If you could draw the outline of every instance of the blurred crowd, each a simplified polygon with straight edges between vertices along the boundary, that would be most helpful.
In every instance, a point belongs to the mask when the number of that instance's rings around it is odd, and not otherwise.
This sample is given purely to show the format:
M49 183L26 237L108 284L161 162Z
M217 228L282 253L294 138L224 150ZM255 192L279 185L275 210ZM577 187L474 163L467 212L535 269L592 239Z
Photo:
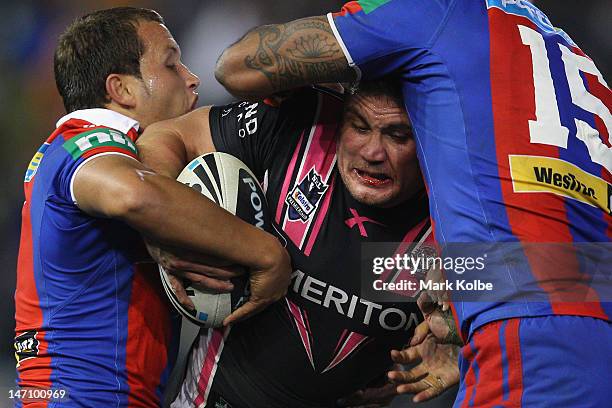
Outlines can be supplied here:
M96 9L125 5L146 7L158 10L182 47L184 62L201 78L200 105L227 103L231 98L216 82L212 74L216 59L223 49L236 40L250 28L261 24L278 22L338 10L344 2L333 0L281 1L275 0L176 0L172 1L152 0L127 1L111 0L33 0L27 1L0 2L0 13L3 17L3 23L0 27L0 127L2 147L0 152L0 266L4 277L0 282L0 404L4 401L7 388L14 385L13 329L15 273L20 227L20 213L23 200L23 175L30 159L38 147L54 128L57 120L65 113L53 79L52 56L58 34L76 17ZM547 14L555 25L563 28L586 53L593 58L608 82L612 68L612 36L610 29L612 10L609 0L534 0L536 4Z

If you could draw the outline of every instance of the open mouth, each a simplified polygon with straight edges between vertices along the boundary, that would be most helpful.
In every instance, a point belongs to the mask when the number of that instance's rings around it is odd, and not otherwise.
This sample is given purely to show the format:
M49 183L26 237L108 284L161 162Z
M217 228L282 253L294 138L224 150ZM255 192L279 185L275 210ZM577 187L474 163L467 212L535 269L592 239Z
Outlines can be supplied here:
M354 173L365 183L372 186L379 186L388 184L392 181L390 177L383 173L372 172L368 172L357 169L353 169Z

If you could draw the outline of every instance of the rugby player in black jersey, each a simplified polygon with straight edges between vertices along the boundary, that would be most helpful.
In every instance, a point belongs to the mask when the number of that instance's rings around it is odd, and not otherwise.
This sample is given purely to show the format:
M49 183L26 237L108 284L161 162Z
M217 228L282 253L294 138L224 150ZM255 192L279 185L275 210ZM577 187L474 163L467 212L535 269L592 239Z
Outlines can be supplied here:
M339 400L384 379L393 362L390 351L407 345L422 317L415 302L376 303L360 296L360 249L364 242L427 242L431 237L428 204L416 158L415 143L397 86L390 80L362 84L360 90L345 100L334 92L311 88L298 91L277 105L270 101L237 103L220 107L205 107L177 119L151 126L139 140L139 154L146 164L162 174L175 177L190 160L206 152L219 151L233 154L250 167L263 185L277 236L285 245L291 257L294 272L286 298L270 306L258 315L228 327L203 333L192 349L185 380L173 407L292 408L334 407ZM428 357L415 372L420 375L404 377L410 392L419 392L429 388L432 397L457 380L458 371L442 369L435 359L453 367L452 353L435 354L430 347ZM395 362L404 363L419 358L419 350L409 353L393 353ZM382 404L398 392L395 387L387 387L387 392L378 392ZM422 381L429 373L423 367L428 367L440 382Z

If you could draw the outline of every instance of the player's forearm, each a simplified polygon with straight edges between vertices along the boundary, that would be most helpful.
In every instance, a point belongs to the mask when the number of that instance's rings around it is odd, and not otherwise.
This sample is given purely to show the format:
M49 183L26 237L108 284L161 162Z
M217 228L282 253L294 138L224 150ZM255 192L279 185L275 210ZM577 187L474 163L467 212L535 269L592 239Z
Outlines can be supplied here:
M265 268L282 248L276 238L239 219L195 191L171 179L151 173L142 173L142 178L138 185L133 188L129 204L123 207L122 213L116 216L139 231L150 240L166 245L182 248L223 259L252 268Z
M242 98L253 98L264 97L277 92L317 83L328 82L353 82L356 78L354 70L350 68L325 16L318 16L297 20L284 24L260 26L247 33L242 39L224 51L218 60L215 72L216 79L231 93Z

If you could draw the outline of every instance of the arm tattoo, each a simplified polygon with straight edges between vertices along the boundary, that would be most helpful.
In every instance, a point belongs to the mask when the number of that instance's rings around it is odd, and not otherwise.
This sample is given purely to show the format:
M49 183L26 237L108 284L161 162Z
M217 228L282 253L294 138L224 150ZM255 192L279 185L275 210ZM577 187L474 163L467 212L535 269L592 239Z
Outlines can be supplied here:
M464 344L457 331L457 328L455 323L454 318L450 310L446 310L445 312L442 312L447 326L449 331L447 335L443 341L443 343L448 344L452 344L460 346L463 346Z
M259 40L257 50L254 55L247 55L243 63L249 68L260 71L265 75L274 91L280 91L311 83L354 80L355 75L353 71L348 65L347 61L334 36L325 17L321 16L298 20L282 25L261 26L253 30L250 35L257 35Z

